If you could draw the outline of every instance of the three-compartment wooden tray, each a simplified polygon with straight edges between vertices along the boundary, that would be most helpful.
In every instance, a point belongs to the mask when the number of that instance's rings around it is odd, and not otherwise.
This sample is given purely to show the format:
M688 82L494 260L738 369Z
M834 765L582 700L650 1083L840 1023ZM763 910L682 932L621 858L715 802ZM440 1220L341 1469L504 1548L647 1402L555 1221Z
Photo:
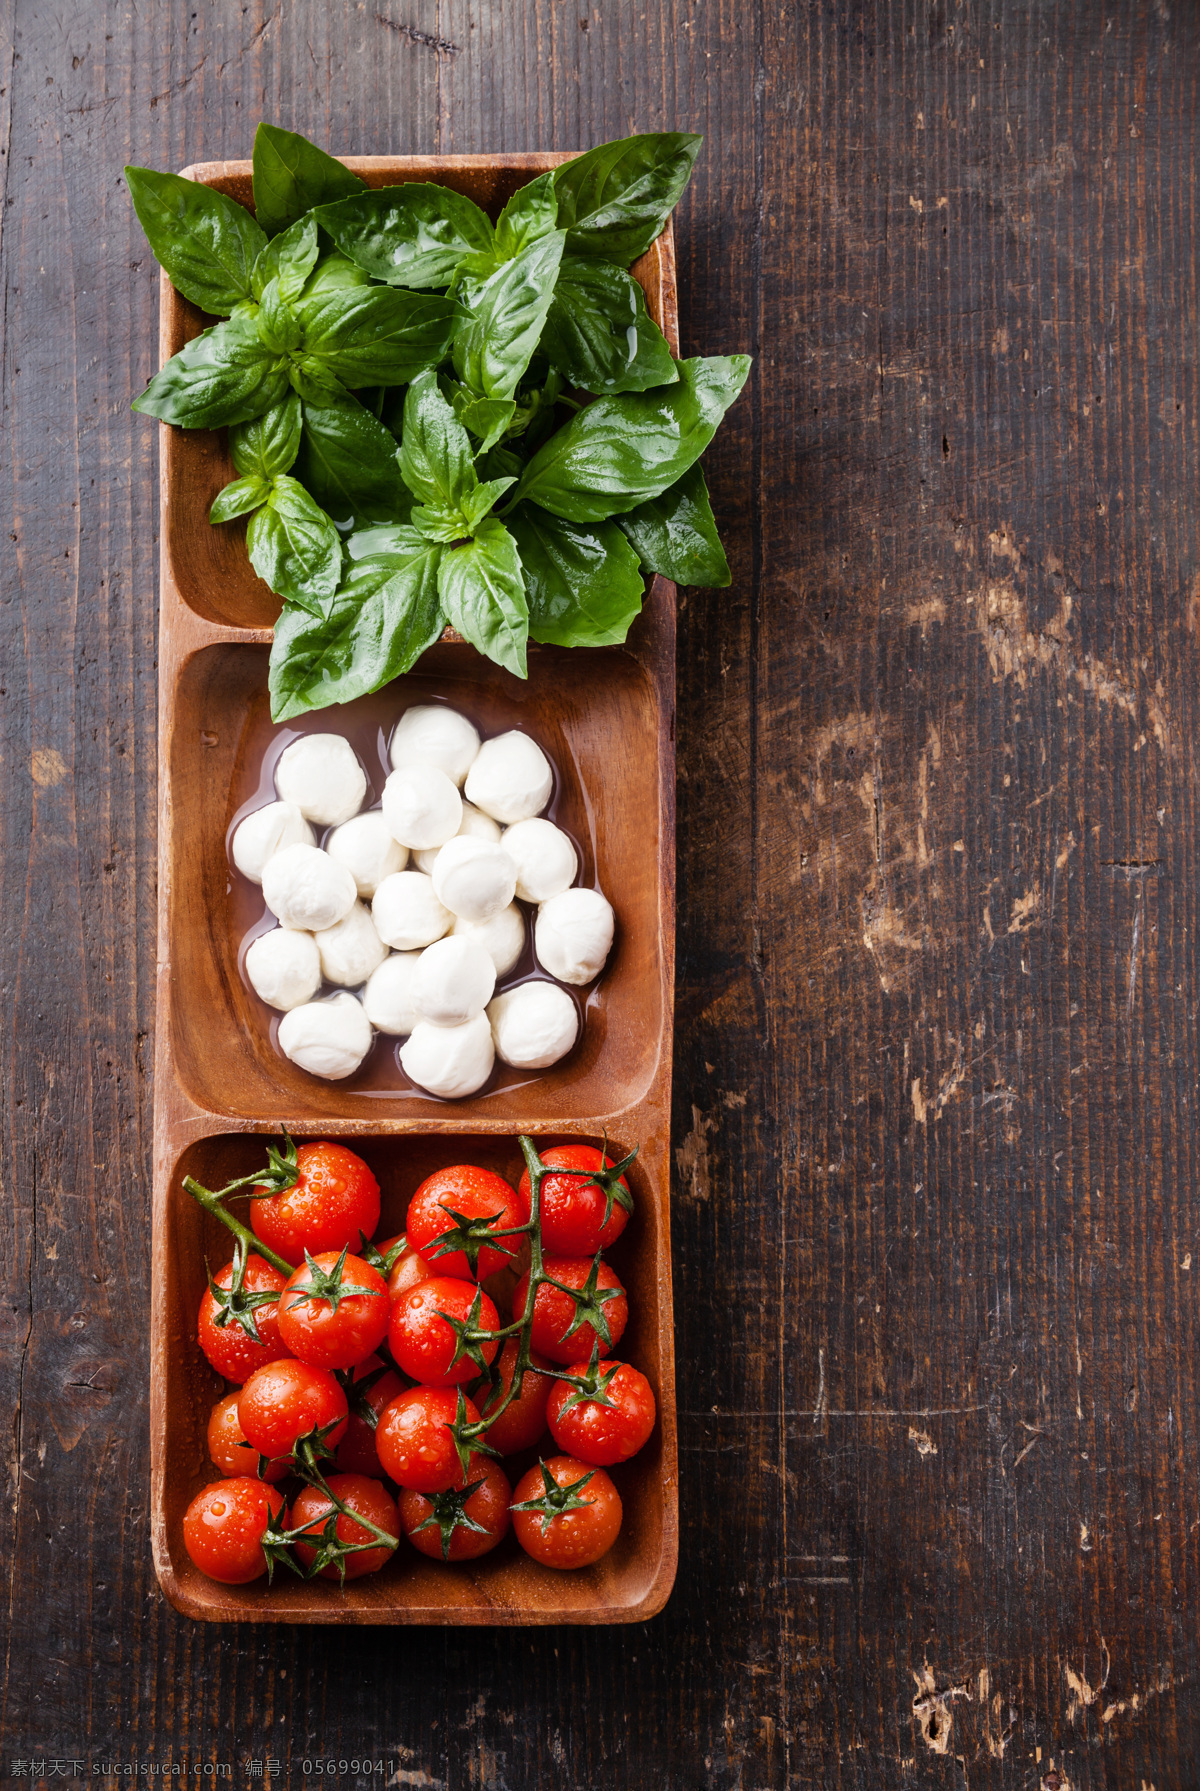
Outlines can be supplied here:
M163 428L160 466L159 819L151 1375L151 1513L156 1572L171 1604L190 1617L228 1621L498 1624L603 1623L646 1619L662 1607L673 1584L677 1552L677 1475L668 1189L674 939L674 586L656 576L625 647L571 652L531 644L527 684L448 637L380 696L320 712L314 725L351 734L432 691L451 695L492 730L525 725L557 761L569 822L617 912L615 953L590 1003L584 1040L563 1064L534 1078L499 1077L478 1097L450 1103L359 1075L346 1083L320 1083L296 1070L273 1048L262 1009L239 977L225 844L229 820L254 789L271 730L265 673L277 601L250 568L239 530L208 525L208 506L231 474L223 434ZM198 1573L182 1545L182 1516L193 1495L214 1476L204 1435L219 1384L196 1347L194 1324L207 1270L229 1256L227 1235L182 1192L185 1174L214 1187L253 1168L281 1124L297 1138L338 1137L361 1149L382 1182L384 1234L401 1230L410 1193L436 1166L476 1160L515 1178L520 1162L516 1134L641 1149L631 1180L637 1211L611 1258L630 1295L631 1321L620 1351L651 1379L660 1419L648 1448L617 1472L626 1518L615 1549L593 1568L566 1574L536 1566L510 1541L476 1563L445 1567L403 1546L383 1573L345 1586L278 1575L273 1586L225 1587ZM488 157L346 158L371 186L434 179L469 195L494 217L515 188L566 156L535 154ZM671 225L633 268L653 317L678 353ZM162 276L159 345L164 362L208 322ZM250 163L201 163L184 172L250 204Z

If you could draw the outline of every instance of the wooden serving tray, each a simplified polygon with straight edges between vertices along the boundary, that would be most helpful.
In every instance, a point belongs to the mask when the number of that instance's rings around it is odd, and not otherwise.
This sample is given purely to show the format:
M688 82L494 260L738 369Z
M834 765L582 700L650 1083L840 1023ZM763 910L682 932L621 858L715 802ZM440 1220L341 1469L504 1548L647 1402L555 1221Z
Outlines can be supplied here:
M531 644L524 684L450 634L386 691L294 724L361 734L433 688L459 702L491 731L520 722L547 747L562 776L561 812L617 912L617 947L589 1007L584 1041L564 1064L531 1079L511 1073L472 1099L448 1103L362 1073L345 1084L319 1082L299 1072L272 1047L263 1007L241 981L225 841L234 812L253 794L272 729L265 683L277 600L250 568L239 530L208 525L208 506L232 473L223 434L163 428L160 468L159 819L151 1373L151 1516L156 1573L172 1605L203 1620L475 1624L607 1623L647 1619L662 1607L674 1581L677 1553L677 1464L668 1190L674 954L674 704L675 586L656 576L625 647L572 652ZM637 1211L611 1258L630 1295L631 1321L620 1353L647 1373L658 1399L659 1423L647 1449L615 1472L626 1517L614 1550L591 1570L560 1574L531 1562L510 1539L491 1555L459 1567L429 1561L403 1543L387 1570L344 1587L277 1574L273 1586L224 1587L196 1572L182 1543L182 1518L191 1497L214 1477L204 1433L220 1385L195 1344L196 1315L207 1272L230 1256L228 1235L181 1190L185 1174L212 1188L250 1171L281 1124L297 1138L340 1137L362 1151L383 1185L383 1234L402 1230L409 1195L436 1166L476 1160L515 1180L520 1164L517 1134L641 1149L631 1177ZM345 158L373 186L434 179L469 195L494 217L519 185L568 156L535 154L491 157ZM653 318L679 353L671 225L634 267ZM209 322L162 275L159 344L163 363ZM250 162L199 163L183 172L251 204Z

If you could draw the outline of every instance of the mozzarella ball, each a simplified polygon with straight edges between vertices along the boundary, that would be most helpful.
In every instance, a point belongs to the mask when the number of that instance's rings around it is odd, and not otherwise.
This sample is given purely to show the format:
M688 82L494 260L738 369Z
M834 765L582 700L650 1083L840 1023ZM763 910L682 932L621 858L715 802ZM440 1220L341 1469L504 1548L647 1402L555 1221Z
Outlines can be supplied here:
M510 904L516 892L517 868L500 844L469 836L455 836L439 853L433 873L433 886L438 899L457 917L476 922L486 921Z
M487 1008L497 1054L503 1062L518 1068L545 1068L559 1061L573 1048L579 1032L579 1016L572 998L556 983L538 980L522 984L496 997Z
M437 898L431 878L419 872L404 871L385 878L377 890L372 903L372 915L377 932L385 944L402 951L419 950L440 938L449 930L453 917Z
M553 774L549 763L538 745L526 735L516 730L488 739L482 746L467 776L466 795L471 802L498 821L510 823L539 815L549 800L553 785Z
M476 923L455 917L450 936L475 938L488 952L492 959L498 979L508 974L520 958L525 944L525 917L514 902L485 922Z
M385 877L403 870L408 860L408 850L393 838L381 811L373 810L356 816L334 829L326 841L325 849L331 858L346 867L354 878L360 897L371 898Z
M599 975L611 950L614 928L613 909L600 891L584 888L570 888L541 904L535 923L535 948L539 962L552 976L565 983L581 986Z
M366 779L364 771L348 741L339 735L322 733L302 736L288 747L281 756L275 769L275 787L280 798L295 803L307 819L324 826L341 824L359 812L366 794Z
M268 860L285 846L299 843L315 845L315 835L295 802L276 801L267 804L244 818L235 830L231 845L232 856L236 868L252 882L261 883L263 870Z
M440 939L422 952L411 984L411 1001L420 1018L444 1027L461 1025L483 1012L494 991L496 972L491 956L477 940L461 936Z
M309 1073L330 1080L345 1079L357 1070L370 1050L373 1038L372 1029L361 1004L354 996L343 991L331 997L294 1008L280 1021L278 1033L280 1047L290 1060Z
M355 903L348 913L332 927L316 932L315 939L319 952L322 973L328 982L355 988L364 982L383 961L387 954L387 948L379 937L368 909L360 903Z
M284 926L315 932L332 926L346 915L354 904L357 892L352 873L316 847L300 843L285 847L270 858L263 870L262 887L266 904Z
M396 952L386 958L373 973L367 983L362 997L364 1008L371 1023L381 1032L395 1036L406 1036L413 1031L420 1018L411 1004L411 986L414 973L421 954L416 952Z
M456 786L439 768L425 766L407 766L391 774L385 783L382 801L384 817L392 836L410 850L441 846L457 832L462 818L462 800Z
M490 1024L485 1013L461 1025L444 1027L421 1020L399 1050L400 1062L405 1072L414 1083L433 1094L446 1098L461 1098L477 1092L490 1076L494 1063L494 1047Z
M445 773L457 786L461 786L480 748L480 736L473 724L462 714L444 705L415 705L402 714L390 741L390 762L394 770L413 765L436 767Z
M498 823L468 802L464 801L462 819L456 837L467 836L482 838L498 844L501 837L501 830ZM432 874L433 866L442 847L421 849L413 855L417 866L428 874Z
M572 886L578 871L578 858L574 845L567 835L550 821L539 818L530 818L516 823L504 830L501 844L517 866L516 894L519 899L540 904Z
M244 961L246 975L258 996L270 1006L285 1012L312 1000L321 983L321 963L318 948L311 934L284 927L277 928L255 939L247 950Z

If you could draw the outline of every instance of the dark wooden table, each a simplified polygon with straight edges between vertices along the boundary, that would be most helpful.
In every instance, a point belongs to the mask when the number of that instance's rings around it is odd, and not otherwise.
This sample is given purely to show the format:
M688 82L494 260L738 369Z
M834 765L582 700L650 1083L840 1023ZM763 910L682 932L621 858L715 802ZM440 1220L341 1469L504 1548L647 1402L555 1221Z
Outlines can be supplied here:
M8 1602L1 1770L154 1760L202 1777L205 1763L280 1760L280 1783L303 1783L305 1760L391 1756L394 1785L437 1791L835 1787L1188 1787L1200 1771L1200 1379L1196 906L1200 555L1196 249L1200 12L1188 1L585 1L8 1L1 77L4 289L3 775L0 781L4 1400L11 1407L0 1545ZM694 127L708 142L677 222L684 352L754 351L757 372L708 461L735 585L681 598L676 1249L683 1543L676 1594L645 1629L514 1633L206 1630L175 1617L154 1584L146 1526L146 1343L154 914L156 428L127 407L156 360L157 276L128 204L120 167L246 154L261 115L348 152L580 147L637 128Z

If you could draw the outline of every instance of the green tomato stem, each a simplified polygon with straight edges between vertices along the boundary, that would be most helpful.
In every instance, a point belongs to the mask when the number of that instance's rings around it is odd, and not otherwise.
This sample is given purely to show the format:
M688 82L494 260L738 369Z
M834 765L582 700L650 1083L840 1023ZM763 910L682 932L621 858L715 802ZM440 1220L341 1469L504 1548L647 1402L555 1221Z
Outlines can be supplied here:
M250 1250L262 1257L288 1278L295 1272L294 1266L260 1240L250 1229L228 1212L222 1202L232 1191L260 1178L252 1175L230 1184L218 1191L207 1190L190 1176L183 1179L183 1187L201 1207L219 1220Z

